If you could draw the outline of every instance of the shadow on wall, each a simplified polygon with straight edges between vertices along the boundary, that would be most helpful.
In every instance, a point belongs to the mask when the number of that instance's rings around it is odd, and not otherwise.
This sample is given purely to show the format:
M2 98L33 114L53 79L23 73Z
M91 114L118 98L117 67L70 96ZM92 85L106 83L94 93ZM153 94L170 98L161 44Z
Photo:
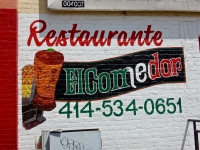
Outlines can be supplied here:
M159 20L155 20L155 15L148 15L144 13L138 12L139 17L138 19L137 13L133 15L131 11L126 13L122 12L81 12L61 11L49 10L45 13L49 14L39 13L39 20L34 20L30 26L32 33L30 35L28 41L29 46L34 42L38 46L46 45L50 47L61 46L63 47L68 46L88 46L90 45L103 47L104 46L116 46L116 42L119 47L124 46L145 46L147 47L151 45L162 46L163 40L166 39L183 39L181 40L190 39L197 39L197 45L198 43L198 30L200 33L199 25L200 27L200 22L194 21L182 22L176 21L172 21L170 17L160 15L163 17ZM40 5L40 9L42 13L45 5ZM164 20L168 23L163 24ZM184 42L182 45L177 46L184 46ZM37 28L33 27L37 26Z
M189 122L187 120L187 122L184 135L181 147L181 150L184 150L185 143L188 131L189 126Z
M118 40L124 38L127 42L129 38L143 38L147 37L144 31L149 30L150 32L149 37L149 41L153 36L155 40L159 35L156 37L154 33L160 29L160 25L162 28L162 32L171 33L169 34L163 34L162 39L198 39L198 35L200 35L200 23L197 18L190 21L178 21L177 17L181 16L192 17L199 16L200 13L166 12L135 12L131 11L127 12L119 11L90 11L67 11L49 10L47 7L47 0L39 0L39 19L45 21L46 26L42 23L40 23L40 27L37 29L41 29L41 31L38 35L42 38L46 38L48 33L49 34L48 38L56 42L47 42L47 45L52 46L56 46L60 44L56 38L67 38L67 45L74 45L69 42L68 38L75 38L79 37L82 32L82 37L90 37L95 36L95 31L99 29L98 36L104 39ZM175 17L175 21L171 19L171 15ZM73 31L76 33L72 37ZM122 46L126 45L126 43L122 43ZM148 28L148 25L151 25L151 28ZM161 16L160 20L156 19ZM157 22L159 23L155 23L155 17ZM138 32L141 30L143 34ZM105 31L104 34L100 31ZM123 30L127 33L122 33ZM89 44L87 42L84 46ZM110 36L108 35L111 30ZM72 26L76 24L78 26ZM174 26L172 28L168 26ZM68 30L72 30L71 32ZM66 45L65 44L60 46ZM135 31L135 33L132 32ZM105 36L99 36L103 35ZM54 44L57 43L57 45Z

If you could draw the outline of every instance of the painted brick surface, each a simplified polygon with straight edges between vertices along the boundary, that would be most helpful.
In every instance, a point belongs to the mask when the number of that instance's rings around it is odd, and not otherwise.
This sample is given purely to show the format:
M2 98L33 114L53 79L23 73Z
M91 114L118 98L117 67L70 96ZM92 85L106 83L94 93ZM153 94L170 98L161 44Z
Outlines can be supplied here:
M16 1L6 0L8 1L0 0L0 5L1 3L0 8L3 9L11 9L15 8L15 10L18 2L17 0Z
M0 110L1 117L0 122L0 149L5 150L16 150L17 148L17 93L17 10L15 9L5 9L7 7L3 7L5 8L0 10L0 21L1 19L0 26L0 47L1 51L0 58L1 62L0 67L0 82L1 86L0 90L1 94L0 99L1 103Z
M188 130L186 127L187 123L187 119L192 118L199 119L199 108L200 104L199 95L199 60L200 58L198 41L199 29L199 17L177 16L140 16L130 15L126 16L116 15L100 15L60 14L53 13L49 14L30 14L22 13L18 15L19 23L19 43L18 66L18 117L19 121L18 126L18 146L19 150L33 150L35 137L41 134L41 130L48 129L83 129L98 128L101 132L103 150L169 150L180 150L184 142L184 150L194 150L193 129L192 124L189 124ZM145 88L139 90L109 98L105 98L102 100L92 101L92 109L101 108L101 111L95 111L90 118L87 113L80 113L77 119L74 108L75 102L70 103L70 110L74 112L67 119L67 114L59 114L59 111L67 102L56 101L56 108L51 111L44 111L43 115L47 120L33 128L27 130L23 127L22 100L22 70L25 65L34 65L34 55L39 51L52 47L57 51L63 54L65 62L82 62L99 61L105 59L117 57L128 54L145 51L146 49L166 47L183 47L184 55L186 82L180 83L172 83L160 84ZM57 38L60 31L63 30L67 31L72 29L73 24L77 24L77 30L86 30L90 32L90 38L95 30L105 30L105 36L110 31L125 31L130 38L132 31L145 31L150 24L153 31L162 31L162 45L157 46L152 42L149 46L144 44L140 46L137 42L133 46L129 45L125 46L119 46L116 35L111 40L111 45L95 46L91 43L87 46L82 46L79 44L72 46L67 38L67 45L62 46L53 44L52 46L45 42L40 46L37 45L33 38L29 44L28 40L30 35L30 25L36 20L43 20L47 26L45 30L36 36L41 42L50 30L55 30ZM137 111L135 116L133 112L125 111L125 109L131 102L134 98L137 106L144 106L146 99L151 99L155 102L160 98L165 100L166 111L162 114L157 113L155 109L153 114L149 115L142 109ZM117 100L123 101L123 115L117 117L113 114L107 118L103 113L109 113L109 109L102 109L102 103L107 100L111 100L111 104L114 112L118 113L121 111L116 107L120 104L112 105ZM174 98L176 106L176 112L172 114L168 113L166 104L167 98ZM177 103L181 97L182 106L182 110L181 114ZM84 102L79 102L79 109L83 108L89 100ZM42 24L35 23L37 30L43 28ZM68 31L65 36L69 38L70 35ZM52 38L49 42L53 42ZM73 38L76 39L78 35Z

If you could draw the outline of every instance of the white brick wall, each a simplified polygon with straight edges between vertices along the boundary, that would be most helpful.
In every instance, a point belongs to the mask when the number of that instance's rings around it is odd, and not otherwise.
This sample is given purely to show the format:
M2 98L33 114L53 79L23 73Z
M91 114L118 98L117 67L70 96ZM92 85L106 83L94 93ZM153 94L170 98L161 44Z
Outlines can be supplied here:
M100 128L102 139L102 150L180 150L183 142L186 127L187 119L192 118L199 119L200 97L199 91L200 79L200 55L198 42L199 28L199 23L200 17L168 16L169 17L131 16L124 16L88 15L84 16L80 15L69 15L65 14L61 15L55 14L19 14L19 38L18 77L19 83L18 87L19 91L18 100L18 122L19 150L34 150L34 144L35 136L41 135L41 130L46 129L56 129L60 128L67 129L71 129ZM130 34L133 30L142 30L146 29L147 25L152 25L152 29L162 31L163 35L163 47L184 46L186 73L186 83L176 84L161 84L133 92L108 99L113 101L121 99L126 107L135 98L137 105L142 105L147 98L155 100L159 98L165 99L171 97L177 100L180 96L182 100L182 106L183 112L171 114L165 113L161 115L156 113L148 115L142 110L138 111L136 116L131 113L125 113L120 117L110 116L112 117L103 117L102 111L93 113L93 117L89 118L87 114L80 114L80 118L75 118L75 114L72 114L70 120L64 115L57 113L65 103L63 102L57 102L57 107L52 111L43 113L47 119L44 123L30 130L25 130L22 126L21 99L21 69L28 64L33 64L34 55L37 51L49 48L45 44L38 48L33 41L30 47L26 44L29 34L29 27L32 22L39 19L45 20L47 24L47 31L52 29L59 31L62 29L67 30L71 29L74 23L78 24L78 29L82 30L84 29L88 30L92 33L96 30L104 30L107 32L111 30L125 31ZM101 60L106 58L110 58L147 49L157 47L153 44L139 47L137 44L134 46L118 46L114 38L111 46L98 47L90 46L78 46L73 47L69 45L65 47L53 47L65 55L65 61L82 61ZM193 129L192 124L190 122L186 138L184 150L194 150ZM102 105L102 101L96 101L91 103L94 108ZM81 102L80 108L84 106L87 102ZM72 108L75 103L72 103L71 106Z

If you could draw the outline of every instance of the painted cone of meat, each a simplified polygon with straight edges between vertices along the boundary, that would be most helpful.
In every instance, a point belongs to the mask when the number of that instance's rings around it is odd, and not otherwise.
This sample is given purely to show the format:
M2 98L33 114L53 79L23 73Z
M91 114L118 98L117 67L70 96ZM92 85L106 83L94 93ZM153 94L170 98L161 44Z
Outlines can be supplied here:
M40 51L35 54L34 63L34 72L36 83L37 93L34 99L33 104L36 107L42 110L49 111L53 110L56 106L55 99L55 90L58 79L62 65L64 61L64 57L61 53L56 51L53 49L47 49L49 50L44 50Z

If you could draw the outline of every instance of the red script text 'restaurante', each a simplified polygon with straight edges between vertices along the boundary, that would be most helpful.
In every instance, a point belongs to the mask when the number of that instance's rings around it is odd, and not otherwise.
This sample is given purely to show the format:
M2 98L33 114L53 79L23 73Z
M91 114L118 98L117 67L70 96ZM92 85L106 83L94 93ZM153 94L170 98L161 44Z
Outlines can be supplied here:
M128 35L126 31L120 31L120 32L116 30L114 31L109 31L105 36L105 30L95 30L93 34L90 31L86 30L81 30L77 29L77 24L72 24L72 29L68 30L60 30L58 35L56 30L52 30L48 31L46 35L43 39L39 39L41 33L46 32L47 25L45 21L43 20L36 20L31 23L30 28L30 34L28 38L27 45L30 46L32 41L34 41L37 46L41 46L41 45L45 44L48 46L66 46L68 45L75 46L78 44L81 46L88 46L92 44L95 46L111 46L112 39L117 39L117 42L118 46L128 46L128 45L132 46L136 43L140 46L144 45L148 46L152 43L157 46L159 46L163 43L162 36L162 32L160 31L155 31L151 29L151 25L147 25L147 29L143 31L142 30L136 31L133 30L130 37L128 37ZM40 29L36 26L37 22L41 24Z

